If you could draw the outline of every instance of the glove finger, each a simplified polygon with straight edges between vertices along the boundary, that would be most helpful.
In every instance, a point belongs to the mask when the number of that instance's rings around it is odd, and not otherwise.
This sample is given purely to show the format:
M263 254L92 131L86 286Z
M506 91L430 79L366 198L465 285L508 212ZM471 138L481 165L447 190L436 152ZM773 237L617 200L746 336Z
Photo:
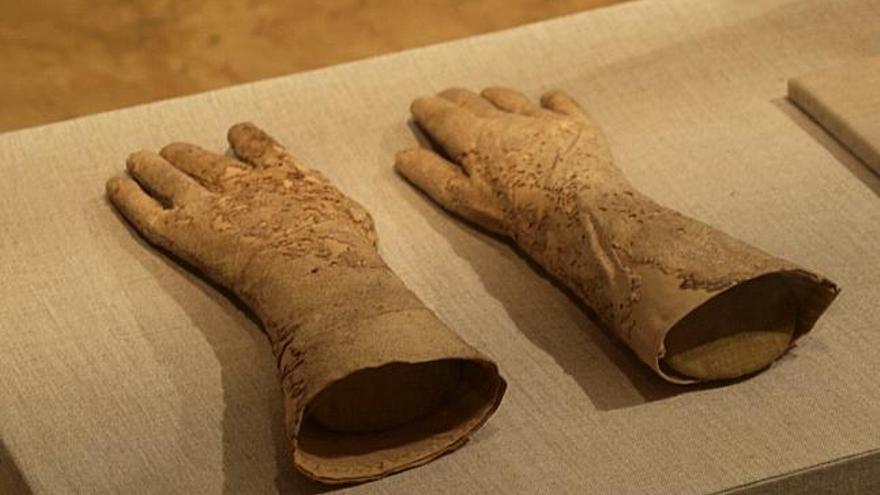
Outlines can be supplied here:
M589 115L574 99L567 94L559 90L554 90L544 94L541 98L541 105L548 110L565 115L584 122L592 121Z
M490 102L475 92L461 88L449 88L437 94L438 96L457 104L462 107L481 117L489 118L501 115L501 112Z
M500 211L493 207L474 186L469 177L457 166L432 151L420 148L414 148L399 152L395 158L395 168L403 176L444 208L490 231L503 235L505 232Z
M247 171L245 164L229 157L208 151L200 147L187 143L173 143L166 146L160 151L160 155L177 168L193 177L208 188L219 189L224 179L239 175Z
M285 148L273 138L261 129L249 122L243 122L235 125L228 130L228 140L235 154L243 161L250 164L258 169L267 169L284 166L290 167L301 174L305 174L308 169L297 162Z
M499 109L508 112L528 116L539 116L546 115L547 111L537 104L533 102L523 94L513 89L502 87L490 87L482 90L481 95Z
M155 244L159 244L161 239L157 230L160 224L160 219L167 213L159 202L150 196L130 177L117 176L110 179L106 184L106 193L110 201L120 212L142 235Z
M127 170L141 185L158 199L168 205L182 205L194 202L203 198L209 193L189 176L172 165L159 155L146 151L139 151L129 156L126 162Z
M423 97L415 100L411 106L411 112L416 122L445 153L455 160L459 160L462 156L475 147L477 134L481 119L469 111L444 98L434 97Z

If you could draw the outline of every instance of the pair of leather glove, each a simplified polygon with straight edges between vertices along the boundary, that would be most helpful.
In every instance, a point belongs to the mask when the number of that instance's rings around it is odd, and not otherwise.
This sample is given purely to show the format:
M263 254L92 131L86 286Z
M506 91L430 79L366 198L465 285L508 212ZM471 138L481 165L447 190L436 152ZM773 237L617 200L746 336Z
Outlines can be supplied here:
M184 143L169 144L157 154L141 150L127 159L128 176L112 178L106 185L110 200L143 237L192 266L239 297L260 319L272 344L285 401L287 434L294 464L307 475L327 483L366 481L421 464L461 445L498 407L506 387L496 365L439 321L383 262L376 249L377 235L368 211L338 190L321 173L298 162L281 145L250 123L232 126L228 136L235 159ZM829 281L658 204L634 189L615 165L601 129L574 100L560 92L546 93L538 103L509 88L488 88L480 94L454 88L412 103L412 116L439 149L414 148L397 153L395 165L400 174L449 211L489 231L508 238L593 309L604 324L661 377L679 383L735 378L766 368L811 327L838 291Z

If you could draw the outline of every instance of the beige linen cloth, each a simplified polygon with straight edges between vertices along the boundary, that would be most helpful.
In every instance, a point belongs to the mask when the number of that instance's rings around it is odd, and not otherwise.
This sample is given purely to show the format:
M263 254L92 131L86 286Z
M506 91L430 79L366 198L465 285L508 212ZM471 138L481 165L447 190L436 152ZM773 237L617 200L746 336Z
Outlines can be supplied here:
M880 5L877 1L775 0L646 0L481 37L0 136L0 478L7 493L313 493L321 489L295 473L285 452L280 394L267 341L255 325L218 291L151 249L121 223L103 197L103 185L131 151L183 140L222 150L224 130L235 121L254 120L371 211L378 225L382 256L422 300L466 340L498 361L511 385L504 405L467 446L424 467L343 491L347 493L809 493L829 485L868 492L878 484L880 436L880 179L852 172L861 165L785 99L787 78L855 58L880 54ZM443 213L392 172L393 154L414 140L406 120L411 99L453 85L479 88L493 84L514 86L534 96L555 87L571 92L603 126L618 164L637 187L660 202L834 279L844 290L813 332L768 372L722 388L682 388L662 382L628 350L601 332L566 294L507 246Z

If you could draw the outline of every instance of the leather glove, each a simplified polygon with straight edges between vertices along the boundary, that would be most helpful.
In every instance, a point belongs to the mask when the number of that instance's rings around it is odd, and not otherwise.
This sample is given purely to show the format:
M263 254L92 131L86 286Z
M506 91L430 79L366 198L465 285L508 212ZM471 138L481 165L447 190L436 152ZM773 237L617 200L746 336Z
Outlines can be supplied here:
M558 91L545 93L538 104L511 88L489 88L478 94L457 87L413 102L411 111L416 123L438 147L437 151L415 148L398 153L395 169L444 208L488 230L507 237L590 306L609 329L664 379L679 383L739 377L766 368L811 327L837 294L836 286L824 278L739 241L714 228L662 206L635 189L616 165L600 128L573 99Z
M260 319L272 345L284 396L286 428L293 462L304 473L322 482L335 483L369 480L424 463L461 445L496 410L506 387L494 363L464 342L432 314L386 265L376 250L377 235L370 216L363 207L343 194L320 173L296 161L282 146L250 123L231 127L228 138L237 158L216 154L190 144L174 143L157 154L141 150L127 160L128 175L114 178L107 183L108 198L137 230L153 244L174 255L239 297Z

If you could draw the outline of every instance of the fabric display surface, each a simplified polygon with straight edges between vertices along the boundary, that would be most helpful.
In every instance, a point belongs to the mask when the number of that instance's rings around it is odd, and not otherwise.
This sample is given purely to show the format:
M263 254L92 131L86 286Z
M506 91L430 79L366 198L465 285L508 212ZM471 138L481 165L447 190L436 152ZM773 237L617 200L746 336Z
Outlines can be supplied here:
M479 37L0 135L0 475L0 493L550 493L758 493L869 492L880 489L880 277L880 182L845 138L787 98L787 80L880 55L880 2L805 0L738 2L715 0L642 0ZM589 269L619 247L590 251L598 260L554 256L576 242L529 223L529 192L500 189L489 147L456 147L462 132L449 133L438 106L547 128L552 111L554 137L576 133L561 155L593 162L619 210L667 219L688 234L661 238L676 247L701 238L711 247L674 260L632 247L656 234L614 221L611 211L593 213L599 232L643 232L621 251L659 261L634 300L628 263L600 272L608 291L595 290ZM675 337L716 314L700 310L740 286L752 289L718 312L745 325L766 325L725 368L708 366L719 347ZM283 249L315 249L323 255L303 262L240 266L204 255L235 219ZM216 237L203 236L204 221L162 230L149 214L177 202L200 205L207 193L226 198L224 216L210 218ZM698 274L726 272L725 286L693 277L701 298L680 298L688 289L662 269L683 264ZM275 239L274 222L295 224L307 217L320 220L323 244L312 246L293 232ZM245 214L238 207L252 179L234 168L257 169L262 209ZM333 205L305 207L308 197L286 197L286 173L311 182L306 195ZM201 188L163 188L174 169L202 177ZM832 115L849 115L805 76L803 86ZM369 339L325 331L363 314L357 326ZM158 204L121 200L134 190L152 184ZM627 332L631 316L656 323L649 332ZM467 173L468 182L447 195L450 172ZM419 337L386 338L392 328L420 328ZM285 380L287 365L304 370L305 381ZM369 481L363 484L328 486L315 481ZM228 196L217 180L242 186ZM338 312L312 311L341 300ZM727 262L746 257L748 270ZM539 152L513 157L525 164ZM131 179L108 179L128 169ZM305 331L287 339L292 324ZM718 383L691 383L747 375Z

